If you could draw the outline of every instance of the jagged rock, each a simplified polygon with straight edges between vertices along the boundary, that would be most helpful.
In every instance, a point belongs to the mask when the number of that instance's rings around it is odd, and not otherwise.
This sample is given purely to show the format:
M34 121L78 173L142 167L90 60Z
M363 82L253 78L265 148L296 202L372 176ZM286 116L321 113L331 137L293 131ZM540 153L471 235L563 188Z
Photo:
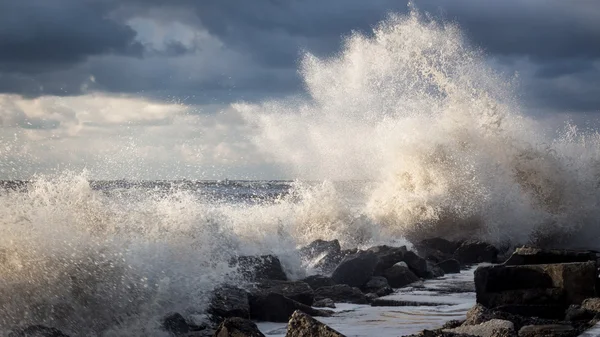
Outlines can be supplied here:
M229 285L225 285L215 289L212 294L209 306L207 310L212 315L223 318L236 317L249 318L250 312L248 294L245 290Z
M407 251L404 255L403 261L404 261L413 273L420 277L425 278L430 277L430 272L426 260L420 257L415 253L411 251Z
M460 244L456 242L452 242L442 238L433 238L427 239L421 241L417 246L424 247L437 250L445 254L451 255L455 252L459 245Z
M500 319L513 322L515 326L515 330L519 330L522 326L529 325L536 325L553 324L557 322L556 320L543 319L535 317L529 317L521 316L502 311L489 309L480 304L476 304L467 312L466 319L463 325L477 325L493 319Z
M264 337L266 336L260 331L255 323L249 320L236 317L228 318L222 322L216 331L214 337Z
M461 268L460 262L454 259L450 259L439 263L436 265L439 267L447 274L456 273L460 273L460 266Z
M336 331L324 324L318 321L301 311L295 311L288 322L288 328L286 336L287 337L345 337L344 335Z
M329 273L335 269L335 268L341 261L345 255L342 251L338 240L327 241L323 240L316 240L308 245L300 249L300 254L303 259L310 261L313 268L320 270L325 273Z
M320 308L336 308L335 303L332 299L327 298L323 298L323 299L316 300L313 305L313 307Z
M537 248L527 247L520 247L515 250L508 260L503 263L506 265L520 265L543 264L566 263L596 261L596 253L589 251L559 250L545 250Z
M276 293L281 294L289 298L309 306L312 306L314 298L314 291L307 283L300 281L287 281L265 280L254 284L250 292L254 294L261 293Z
M8 337L70 337L59 330L55 328L48 327L41 325L34 325L21 329L17 329L9 333Z
M383 275L387 280L389 284L392 288L400 288L419 280L419 277L414 274L406 265L405 263L399 263L384 271Z
M263 279L276 280L287 280L287 276L283 270L280 259L273 255L265 255L261 256L242 256L235 258L230 261L231 265L238 268L238 272L244 277L249 280Z
M514 325L511 321L496 319L491 320L477 325L468 325L462 326L452 329L447 329L443 331L465 334L482 337L492 337L497 336L500 334L511 335L515 333Z
M460 326L466 321L456 320L450 320L443 324L442 329L452 329Z
M594 298L589 298L584 300L582 304L582 308L595 312L600 312L600 298L592 297Z
M565 320L568 321L588 321L594 318L595 314L595 312L586 309L581 306L577 305L572 305L566 310L565 315Z
M329 298L336 302L341 303L368 304L368 302L364 295L359 288L353 287L344 284L334 285L335 286L322 287L316 290L315 291L315 299Z
M454 253L454 259L458 260L461 264L466 265L478 263L487 262L493 263L497 262L498 249L491 245L487 243L479 241L470 240L464 242L458 247Z
M549 325L528 325L521 328L518 333L518 337L564 337L570 337L577 333L575 329L571 325L559 324L551 324Z
M378 259L374 253L367 251L361 251L352 255L346 256L334 271L332 275L333 280L340 284L346 284L353 287L362 287L373 275Z
M288 298L280 294L272 293L266 294L250 294L250 318L261 321L282 322L286 322L295 310L301 310L313 316L330 316L331 312L329 311L316 309Z
M177 313L172 313L163 318L162 325L163 329L167 331L176 335L179 335L187 333L191 330L187 323L185 319L181 314Z
M562 313L571 304L581 304L584 299L595 296L596 268L595 262L586 262L584 263L573 263L538 265L506 266L500 265L480 267L475 272L475 283L478 302L489 308L493 308L505 305L552 305L563 306Z
M306 283L314 290L315 290L321 287L328 286L336 285L337 283L330 277L325 276L321 275L314 275L304 278L306 279L300 280Z
M398 262L403 261L404 255L407 251L406 246L398 247L393 247L382 245L384 246L377 246L369 248L368 251L373 252L377 256L378 260L373 275L377 276L381 276L385 270L391 267Z
M445 275L444 270L436 265L432 262L430 261L426 261L428 270L428 278L435 278L442 277Z

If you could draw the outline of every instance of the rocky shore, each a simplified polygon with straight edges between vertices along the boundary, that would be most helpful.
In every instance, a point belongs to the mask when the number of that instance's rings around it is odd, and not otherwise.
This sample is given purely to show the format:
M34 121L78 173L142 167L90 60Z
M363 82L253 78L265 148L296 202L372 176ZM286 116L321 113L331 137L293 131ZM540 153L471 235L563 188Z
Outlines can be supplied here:
M346 303L368 305L375 307L394 307L412 305L408 300L396 300L388 295L408 287L416 288L424 280L439 278L447 274L460 273L470 266L481 264L474 272L476 303L468 312L465 320L452 320L435 330L425 330L411 337L445 337L458 336L505 337L578 336L600 321L600 300L597 296L598 274L598 253L591 251L545 250L529 247L517 248L514 252L502 251L487 243L479 241L452 242L439 238L421 241L411 251L404 247L377 246L364 250L342 250L337 240L329 241L317 240L299 250L301 257L321 273L298 280L289 280L278 257L272 255L258 256L241 256L229 262L246 279L246 284L225 284L218 287L211 293L207 312L185 317L178 313L167 314L162 320L162 328L172 336L213 336L222 337L265 336L254 322L274 322L287 323L286 337L322 336L344 336L322 322L318 318L332 317L337 304ZM11 337L39 336L68 336L53 327L35 325L12 330ZM459 287L443 289L449 293L459 293L464 290ZM428 304L419 300L420 305Z

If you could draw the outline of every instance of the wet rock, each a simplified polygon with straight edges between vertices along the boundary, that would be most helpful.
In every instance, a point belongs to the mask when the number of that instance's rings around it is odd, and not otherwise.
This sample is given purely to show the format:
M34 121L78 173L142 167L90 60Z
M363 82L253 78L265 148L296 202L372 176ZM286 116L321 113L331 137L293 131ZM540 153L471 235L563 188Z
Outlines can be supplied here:
M392 288L400 288L419 280L419 277L412 272L406 265L405 263L399 263L384 271L383 275L387 280L389 284Z
M331 312L323 310L316 309L288 298L280 294L272 293L267 294L261 294L257 295L251 294L250 299L250 318L261 321L280 322L286 322L295 310L300 310L314 316L331 316Z
M577 305L572 305L566 310L565 315L565 320L568 321L588 321L594 318L595 314L595 312L586 309L581 306Z
M574 336L577 332L571 325L559 324L551 324L549 325L528 325L521 328L518 333L518 337L545 337L549 336L554 337L567 337Z
M276 293L281 294L289 298L309 306L312 306L314 298L314 291L307 283L300 281L287 281L265 280L254 284L250 292L254 294L261 293Z
M223 318L236 317L249 318L250 312L248 294L245 290L229 285L225 285L215 289L212 294L209 306L207 310L212 315Z
M443 329L439 329L437 330L424 330L421 332L417 334L410 335L404 337L473 337L475 336L445 331L441 330Z
M363 291L368 292L375 292L380 289L386 287L390 287L386 278L381 276L374 276L364 285L363 290Z
M194 331L212 329L216 329L217 325L215 325L213 316L208 314L194 314L188 316L187 320L186 320L190 328L190 330Z
M369 303L371 303L378 299L380 297L377 294L373 293L367 293L365 296L365 297Z
M266 336L260 331L255 323L249 320L241 318L235 317L233 318L229 318L222 322L216 331L214 337L264 337Z
M367 304L368 302L364 295L359 288L353 287L344 284L334 285L335 286L322 287L316 290L315 291L315 299L329 298L338 303L346 303L363 304Z
M554 305L563 306L562 312L571 304L581 304L586 298L595 296L596 268L595 262L586 262L584 263L575 263L536 265L508 266L499 265L480 267L475 272L475 283L478 302L489 308L493 308L505 305Z
M454 259L450 259L439 263L436 265L440 268L447 274L456 273L460 273L460 266L461 268L460 262Z
M600 313L600 298L593 297L595 298L589 298L584 300L582 304L582 308L593 312Z
M497 262L498 249L491 245L487 243L480 241L469 240L464 242L458 247L454 253L454 259L458 260L461 264L466 265L487 262L493 263Z
M565 310L565 306L561 304L543 304L539 305L533 304L524 305L516 304L511 305L504 305L494 308L495 310L521 316L536 317L555 320L559 320L563 318Z
M342 251L338 240L327 241L323 240L316 240L308 245L300 249L300 254L303 259L309 261L313 268L320 270L325 273L329 273L333 271L341 261L345 255Z
M425 261L427 262L428 274L428 278L434 278L443 277L445 274L443 269L437 266L437 265L430 261Z
M452 329L447 329L443 331L450 332L459 333L476 336L483 337L492 337L497 336L501 334L509 336L514 335L515 331L514 325L511 321L496 319L491 320L477 325L470 325L462 326Z
M313 307L320 308L336 308L335 304L333 300L328 298L324 298L322 299L316 300L313 305Z
M545 250L537 248L527 247L521 247L516 249L504 264L507 265L520 265L543 264L566 263L581 262L596 261L596 253L589 251L559 250Z
M353 287L362 287L373 275L378 259L374 253L367 251L361 251L352 255L346 256L333 272L332 277L333 280L340 284L346 284Z
M288 328L286 336L287 337L346 337L345 336L313 318L305 313L300 311L295 311L288 322Z
M451 255L455 252L459 245L460 244L456 242L452 242L442 238L433 238L427 239L421 241L417 246L436 250L441 252L445 254Z
M321 287L328 286L336 285L337 283L330 277L325 276L321 275L314 275L304 278L306 279L300 280L306 283L314 290L315 290Z
M244 277L249 280L265 279L274 280L287 280L287 276L283 270L280 260L274 255L265 255L261 256L242 256L235 258L230 261L230 265L238 268L238 272Z
M452 329L461 326L464 322L465 321L457 320L450 320L443 324L442 329Z
M21 329L17 329L9 333L8 337L70 337L59 330L55 328L48 327L41 325L34 325Z
M403 261L404 261L413 273L420 277L425 278L429 278L431 275L426 260L420 257L415 253L411 251L407 251L404 255Z
M398 247L393 247L382 245L384 246L377 246L369 248L368 251L372 252L378 257L378 261L375 267L374 276L381 276L385 270L391 267L398 262L403 261L404 255L407 251L406 246Z
M173 334L178 335L184 334L189 332L190 328L187 323L185 319L181 314L177 313L173 313L164 317L162 321L162 325L163 329Z

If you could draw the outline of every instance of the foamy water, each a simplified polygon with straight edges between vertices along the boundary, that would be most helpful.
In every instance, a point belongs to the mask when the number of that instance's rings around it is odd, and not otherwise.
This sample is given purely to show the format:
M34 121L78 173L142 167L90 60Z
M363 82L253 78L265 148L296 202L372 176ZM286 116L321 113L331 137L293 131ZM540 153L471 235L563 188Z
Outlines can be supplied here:
M549 245L598 247L600 138L597 134L582 134L570 125L557 137L521 112L513 82L489 68L484 55L467 44L457 26L432 21L414 12L407 16L394 16L377 27L371 35L351 34L341 54L323 60L307 53L300 65L308 97L234 106L254 128L253 144L299 179L318 182L291 184L275 194L251 199L222 200L211 195L211 187L161 189L132 187L108 191L93 189L85 174L67 172L51 177L37 177L24 192L0 191L0 325L4 330L17 325L40 323L57 327L74 336L164 336L157 319L172 310L187 314L203 312L209 290L224 281L238 279L226 262L234 255L274 253L280 256L289 275L294 278L312 272L293 250L315 239L339 239L347 248L439 236L454 238L479 237L496 243L507 241L514 244L532 241ZM247 186L227 193L252 193L253 188Z

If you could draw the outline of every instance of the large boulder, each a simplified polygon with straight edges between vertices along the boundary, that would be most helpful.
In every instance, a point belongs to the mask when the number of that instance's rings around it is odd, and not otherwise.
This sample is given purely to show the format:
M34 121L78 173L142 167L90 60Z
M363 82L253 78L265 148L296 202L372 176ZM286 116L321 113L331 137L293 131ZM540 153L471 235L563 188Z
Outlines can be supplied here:
M487 243L480 241L470 240L464 242L458 247L454 253L454 259L458 260L462 265L467 265L485 262L496 263L498 254L498 249L491 245Z
M596 253L591 251L559 250L545 250L537 248L527 247L521 247L516 249L504 264L507 265L520 265L543 264L566 263L596 261Z
M33 325L25 328L15 330L8 334L8 337L70 337L59 330L55 328L48 327L41 325Z
M466 325L451 329L446 329L443 331L470 335L482 337L493 337L497 336L502 335L510 336L515 334L515 328L513 323L509 321L505 320L495 319L476 325Z
M331 277L320 275L312 275L300 280L306 283L314 290L315 290L321 287L328 286L336 285L337 283Z
M162 323L162 328L167 331L175 335L179 335L187 333L191 330L185 319L181 314L177 313L171 313L164 317Z
M217 288L213 291L207 311L212 315L223 318L236 317L249 318L250 312L248 294L245 290L229 285L225 285Z
M420 280L419 277L412 272L404 262L400 262L385 271L383 275L387 280L389 284L392 288L400 288Z
M318 300L325 298L329 298L335 302L342 303L367 304L368 302L365 296L359 288L349 286L344 284L324 287L315 290L315 299Z
M427 264L428 272L427 278L434 278L443 277L445 274L444 270L436 264L434 262L427 260Z
M313 305L313 307L318 308L336 308L335 303L332 299L326 298L321 298L323 299L316 300Z
M489 308L494 308L507 305L556 305L562 308L563 312L570 304L580 304L587 298L595 296L596 268L595 262L586 262L584 263L573 263L538 265L509 266L499 265L480 267L475 271L475 283L478 302Z
M549 324L547 325L528 325L523 327L519 330L518 335L520 337L573 337L577 335L577 331L570 325L566 324Z
M314 291L307 283L300 281L287 281L267 280L263 280L253 285L251 291L252 294L265 293L276 293L281 294L289 298L309 306L312 306L314 298Z
M287 322L288 318L292 315L295 310L301 310L313 316L331 316L331 312L329 311L315 309L311 307L298 302L276 293L270 293L266 294L250 295L250 315L252 319L261 321L280 322Z
M581 307L585 309L593 312L600 313L600 298L595 297L593 298L589 298L584 300Z
M255 323L249 320L241 318L229 318L222 322L218 328L214 336L217 337L265 337L265 335L260 331Z
M264 255L262 256L240 256L231 260L230 265L237 268L238 272L245 278L249 280L265 279L274 280L287 280L287 277L283 269L279 258L273 255Z
M326 240L316 240L299 250L301 258L305 261L312 267L324 273L331 273L341 261L344 255L338 240L324 241Z
M456 250L459 247L460 243L452 242L442 238L432 238L426 239L421 241L417 246L429 249L433 249L441 252L445 254L452 255Z
M436 265L443 270L446 274L456 273L460 273L460 269L461 267L460 262L454 259L450 259L441 262Z
M376 266L379 260L373 252L365 251L361 251L352 255L346 256L334 271L331 278L339 284L346 284L353 287L361 287L372 277Z
M306 314L300 311L295 311L288 322L288 329L285 337L345 337L344 335L336 331Z
M405 253L407 252L406 246L396 247L392 247L384 245L382 246L378 246L372 247L368 249L369 252L373 252L377 257L378 261L375 267L374 276L381 276L385 270L391 267L398 262L403 261Z
M412 251L407 251L404 255L403 262L405 262L412 272L418 276L424 278L431 278L430 269L426 260L420 257Z
M390 288L390 286L386 278L381 276L374 276L366 283L362 290L366 293L378 293L380 290Z

